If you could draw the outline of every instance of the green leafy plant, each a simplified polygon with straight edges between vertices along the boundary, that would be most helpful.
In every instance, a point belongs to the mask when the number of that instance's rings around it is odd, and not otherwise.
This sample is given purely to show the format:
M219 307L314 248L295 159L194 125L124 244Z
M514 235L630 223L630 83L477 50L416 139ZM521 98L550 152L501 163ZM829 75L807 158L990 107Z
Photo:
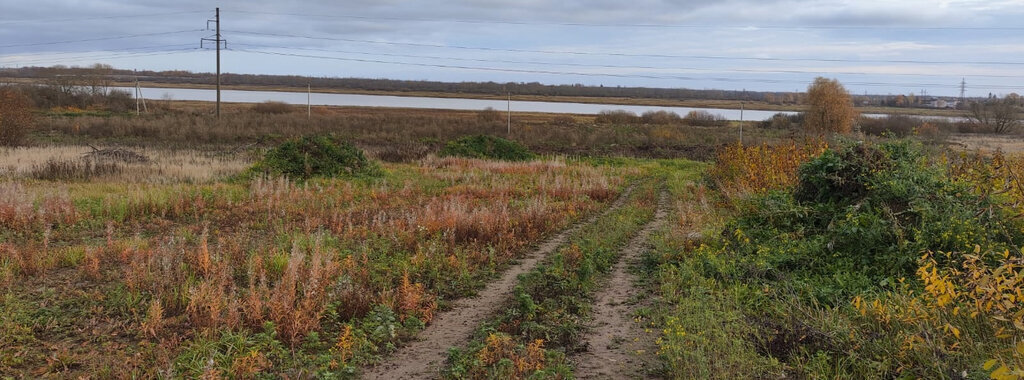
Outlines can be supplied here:
M380 168L366 157L363 151L349 143L326 136L308 136L300 138L289 140L266 152L263 159L253 167L253 172L282 175L301 180L317 177L362 176L376 176L380 174Z
M477 135L462 138L448 142L444 148L439 152L439 156L451 156L472 158L491 159L510 161L524 161L534 159L536 156L525 147L517 142L497 137L485 135Z

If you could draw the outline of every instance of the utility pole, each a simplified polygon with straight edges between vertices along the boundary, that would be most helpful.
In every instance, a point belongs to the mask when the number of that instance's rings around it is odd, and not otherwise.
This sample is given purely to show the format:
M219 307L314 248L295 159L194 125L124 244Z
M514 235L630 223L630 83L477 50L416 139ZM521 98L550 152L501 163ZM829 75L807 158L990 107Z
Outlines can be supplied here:
M135 90L136 108L137 116L139 116L141 112L140 111L140 100L142 106L141 110L148 113L148 108L146 105L144 97L142 95L141 89L137 73L134 69L132 73L135 73Z
M140 90L138 78L136 73L135 80L135 89L136 111L138 117L140 114Z
M510 104L511 98L510 92L508 92L507 105L507 134L510 138L511 136L511 108Z
M311 85L309 82L307 85L307 118L310 119L311 117Z
M215 34L214 38L205 38L201 39L201 48L203 41L213 41L216 45L216 91L217 95L216 108L216 116L219 120L221 111L221 51L222 41L225 48L226 48L226 41L222 39L220 28L220 16L219 7L217 7L215 11L215 20L207 20L207 27L209 30L209 22L215 22Z
M744 102L741 102L740 119L739 134L739 138L740 144L742 147L743 141L743 135L744 113Z

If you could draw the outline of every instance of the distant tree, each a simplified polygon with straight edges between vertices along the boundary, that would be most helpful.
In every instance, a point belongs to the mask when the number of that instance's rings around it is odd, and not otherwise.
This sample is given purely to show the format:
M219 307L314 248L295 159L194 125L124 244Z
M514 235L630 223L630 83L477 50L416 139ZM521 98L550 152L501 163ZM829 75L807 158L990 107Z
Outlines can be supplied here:
M972 102L968 108L968 116L977 126L994 133L1009 133L1016 129L1020 124L1019 114L1021 110L1014 99L1006 98L1002 99L993 99L983 102Z
M805 115L804 128L809 131L818 132L848 133L852 130L852 126L857 114L854 108L850 94L837 80L818 77L807 89L807 103L809 107Z
M84 70L84 72L81 76L80 82L89 95L96 96L103 96L108 94L108 91L112 84L112 77L114 70L111 65L97 63Z
M1006 95L1005 99L1010 102L1018 106L1024 106L1024 97L1016 93L1011 93L1007 95Z

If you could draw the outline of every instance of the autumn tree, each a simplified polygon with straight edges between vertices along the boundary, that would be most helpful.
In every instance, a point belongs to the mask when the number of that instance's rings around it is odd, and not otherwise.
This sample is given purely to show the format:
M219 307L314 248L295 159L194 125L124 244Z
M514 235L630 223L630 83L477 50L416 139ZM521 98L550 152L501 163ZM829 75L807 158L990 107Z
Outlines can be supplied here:
M969 109L968 117L977 125L994 133L1008 133L1013 131L1021 124L1019 114L1021 110L1014 99L1008 98L1002 99L994 99L983 102L973 102L969 105Z
M22 94L11 89L0 87L0 146L13 146L18 145L33 125L34 120L29 99Z
M852 126L857 114L854 108L851 96L845 88L837 80L818 77L807 89L807 103L809 107L805 116L804 127L808 131L821 133L823 132L848 133L852 130Z

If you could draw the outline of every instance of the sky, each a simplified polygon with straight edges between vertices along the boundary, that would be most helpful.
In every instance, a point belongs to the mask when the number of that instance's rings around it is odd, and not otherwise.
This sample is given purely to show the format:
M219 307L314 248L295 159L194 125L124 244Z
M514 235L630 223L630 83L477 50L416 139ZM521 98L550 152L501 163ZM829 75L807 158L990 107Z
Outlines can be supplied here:
M959 96L961 80L966 82L967 97L1024 93L1024 27L1018 22L1024 14L1024 0L857 1L737 0L516 0L419 1L377 0L257 0L213 2L196 0L119 2L108 0L0 0L0 67L109 64L123 69L215 71L214 44L199 40L211 37L215 6L221 8L221 29L228 48L222 52L222 71L236 73L454 81L533 82L559 84L771 91L803 91L816 76L837 78L854 94L909 94L935 96Z

